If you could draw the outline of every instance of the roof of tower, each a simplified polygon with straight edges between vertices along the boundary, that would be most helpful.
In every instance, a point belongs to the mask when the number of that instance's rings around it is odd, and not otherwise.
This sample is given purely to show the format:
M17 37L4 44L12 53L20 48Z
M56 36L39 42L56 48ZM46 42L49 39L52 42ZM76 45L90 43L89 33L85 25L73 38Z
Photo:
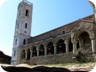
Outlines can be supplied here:
M32 5L32 3L27 0L23 0L21 1L30 5Z
M24 4L29 6L33 6L33 3L30 2L26 0L23 0L19 3L18 8L19 10L20 6L24 5Z

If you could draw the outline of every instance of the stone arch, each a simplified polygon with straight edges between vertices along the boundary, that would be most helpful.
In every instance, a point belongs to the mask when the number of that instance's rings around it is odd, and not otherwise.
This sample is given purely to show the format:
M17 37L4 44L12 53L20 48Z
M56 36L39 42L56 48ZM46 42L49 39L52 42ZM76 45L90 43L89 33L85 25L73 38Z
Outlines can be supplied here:
M56 38L54 41L55 44L57 44L59 40L64 40L64 38Z
M39 56L44 56L44 45L42 43L39 48Z
M25 59L29 60L30 58L30 49L27 49L27 58Z
M25 50L22 50L21 53L21 58L24 59L25 59Z
M84 33L81 33L78 37L80 41L81 41L83 46L91 45L91 40L88 33L86 32L82 32Z
M90 39L92 36L90 32L91 31L86 30L83 30L76 32L73 37L73 44L75 41L77 45L77 49L82 50L83 53L83 50L85 54L86 53L90 52L91 48L91 39Z
M53 42L49 42L47 45L47 55L54 54L54 47Z
M73 50L73 45L70 37L68 45L69 47L69 52L72 52Z
M56 45L57 50L57 54L61 53L65 53L66 51L66 46L65 48L64 40L63 39L59 39Z
M36 46L33 46L32 49L32 57L38 56L37 55L37 51Z
M92 33L90 31L83 29L85 30L81 29L83 30L80 30L71 34L72 41L79 39L78 38L78 36L81 36L79 35L85 32L88 33L89 37L92 38Z

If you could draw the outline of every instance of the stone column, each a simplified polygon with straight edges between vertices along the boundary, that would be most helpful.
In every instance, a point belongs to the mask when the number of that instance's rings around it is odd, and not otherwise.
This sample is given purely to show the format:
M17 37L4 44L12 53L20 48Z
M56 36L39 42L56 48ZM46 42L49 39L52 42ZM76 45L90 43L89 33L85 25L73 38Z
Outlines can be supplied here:
M77 41L73 42L73 54L76 54L77 48L77 42L75 42Z
M69 49L69 45L68 40L65 41L66 47L66 53L68 53Z
M79 39L79 47L81 50L82 46L82 43Z
M56 56L57 48L56 50L56 45L54 43L53 47L54 45L54 53Z
M33 53L32 49L30 47L30 59L32 57L32 53Z
M95 53L95 40L93 39L91 39L92 51L92 53Z
M37 47L37 58L39 55L39 47Z
M47 48L44 44L44 54L46 58L47 55Z
M27 49L25 49L25 59L27 59Z

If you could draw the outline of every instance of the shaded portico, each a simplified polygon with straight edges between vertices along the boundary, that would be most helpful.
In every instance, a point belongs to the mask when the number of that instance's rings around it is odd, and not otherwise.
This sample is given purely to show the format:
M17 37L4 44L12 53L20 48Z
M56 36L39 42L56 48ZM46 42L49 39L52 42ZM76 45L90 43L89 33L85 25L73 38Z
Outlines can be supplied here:
M95 39L93 35L94 35L94 32L89 31L85 30L80 30L82 31L78 31L74 33L72 37L73 49L73 54L77 54L75 53L79 50L82 50L82 52L89 53L87 52L91 53L95 53Z

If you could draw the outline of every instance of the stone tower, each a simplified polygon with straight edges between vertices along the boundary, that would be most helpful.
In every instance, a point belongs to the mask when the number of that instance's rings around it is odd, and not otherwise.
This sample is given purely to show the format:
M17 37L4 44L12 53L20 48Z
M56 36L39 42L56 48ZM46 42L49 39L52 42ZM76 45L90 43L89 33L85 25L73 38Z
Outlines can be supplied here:
M31 33L31 29L32 15L33 4L25 0L22 0L18 6L17 16L15 30L14 37L13 46L12 55L11 64L15 65L16 63L18 51L17 52L18 48L19 47L26 44L27 43L27 39L29 38Z

